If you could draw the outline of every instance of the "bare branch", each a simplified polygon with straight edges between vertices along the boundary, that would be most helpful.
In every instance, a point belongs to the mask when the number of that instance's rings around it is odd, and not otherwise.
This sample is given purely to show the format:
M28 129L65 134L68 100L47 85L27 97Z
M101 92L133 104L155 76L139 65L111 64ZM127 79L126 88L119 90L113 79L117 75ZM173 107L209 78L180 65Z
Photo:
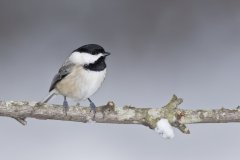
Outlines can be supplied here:
M105 105L97 107L94 121L97 123L104 123L127 124L140 124L148 127L152 129L156 128L156 123L162 118L168 119L169 123L173 126L177 128L184 133L189 134L190 132L186 125L186 124L201 123L221 123L236 122L240 122L240 111L239 107L235 109L225 109L225 108L209 110L195 110L179 109L178 106L184 101L181 99L174 95L170 101L166 106L159 108L138 108L130 106L118 107L112 102L109 102ZM92 121L93 115L89 107L85 107L73 106L70 107L66 115L64 111L64 107L60 105L46 104L39 104L34 102L20 101L0 101L0 116L4 116L13 118L20 122L21 124L26 125L25 118L48 119L68 121L74 121L86 123Z

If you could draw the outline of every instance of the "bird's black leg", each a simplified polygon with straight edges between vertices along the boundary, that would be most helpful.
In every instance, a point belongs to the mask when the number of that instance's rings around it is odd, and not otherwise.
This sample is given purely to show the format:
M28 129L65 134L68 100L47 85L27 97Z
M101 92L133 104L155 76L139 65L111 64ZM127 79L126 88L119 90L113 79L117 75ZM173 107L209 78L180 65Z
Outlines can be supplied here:
M64 109L64 112L67 116L67 112L69 108L69 106L65 95L64 97L63 105Z
M90 103L91 111L95 112L94 113L94 117L92 118L95 119L96 107L94 103L92 102L90 98L88 98L88 100Z

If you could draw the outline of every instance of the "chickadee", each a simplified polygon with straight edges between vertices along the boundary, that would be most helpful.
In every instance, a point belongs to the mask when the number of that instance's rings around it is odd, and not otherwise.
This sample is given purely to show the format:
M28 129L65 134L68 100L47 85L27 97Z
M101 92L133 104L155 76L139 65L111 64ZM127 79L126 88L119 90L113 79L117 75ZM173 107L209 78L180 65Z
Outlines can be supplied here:
M105 59L110 53L105 51L104 48L96 44L89 44L81 47L73 51L67 59L53 79L49 91L49 95L45 99L40 102L45 103L49 101L54 95L59 95L59 94L64 96L63 106L65 107L65 111L67 110L68 104L66 97L79 101L87 99L90 103L90 106L94 113L96 112L96 107L89 97L91 96L98 90L105 78L106 72L106 66Z

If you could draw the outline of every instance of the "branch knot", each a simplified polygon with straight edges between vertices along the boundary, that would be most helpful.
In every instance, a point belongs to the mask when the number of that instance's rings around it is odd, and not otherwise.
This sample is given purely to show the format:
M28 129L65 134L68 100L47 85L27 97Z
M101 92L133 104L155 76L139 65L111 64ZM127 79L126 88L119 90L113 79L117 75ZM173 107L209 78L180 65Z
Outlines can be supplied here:
M187 129L186 125L182 124L181 121L184 117L185 116L185 112L178 108L178 107L183 101L183 99L181 98L179 98L175 95L173 95L172 99L170 101L167 105L163 107L164 111L164 115L168 120L171 124L173 126L177 128L182 132L186 134L189 134L190 132L188 128Z

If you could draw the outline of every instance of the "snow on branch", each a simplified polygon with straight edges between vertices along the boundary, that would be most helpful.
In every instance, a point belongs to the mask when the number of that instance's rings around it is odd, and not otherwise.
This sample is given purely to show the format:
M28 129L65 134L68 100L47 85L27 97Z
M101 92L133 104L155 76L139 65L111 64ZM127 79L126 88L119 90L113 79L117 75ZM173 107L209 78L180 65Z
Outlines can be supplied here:
M104 123L127 124L140 124L148 127L155 130L163 135L168 138L172 138L174 135L170 127L172 126L178 129L184 133L189 134L190 132L186 125L186 124L201 123L221 123L236 122L240 122L240 108L238 107L234 109L227 109L223 108L210 110L206 110L198 109L199 110L181 109L177 107L184 101L181 99L174 95L168 104L160 108L139 108L131 106L117 107L113 102L109 102L105 105L97 107L96 112L95 118L93 119L94 115L91 111L89 107L70 106L66 115L64 111L63 106L59 105L47 104L41 104L33 102L21 101L0 101L0 116L10 117L15 119L22 124L26 126L26 118L47 119L67 121L74 121L86 123L93 120L97 123Z

